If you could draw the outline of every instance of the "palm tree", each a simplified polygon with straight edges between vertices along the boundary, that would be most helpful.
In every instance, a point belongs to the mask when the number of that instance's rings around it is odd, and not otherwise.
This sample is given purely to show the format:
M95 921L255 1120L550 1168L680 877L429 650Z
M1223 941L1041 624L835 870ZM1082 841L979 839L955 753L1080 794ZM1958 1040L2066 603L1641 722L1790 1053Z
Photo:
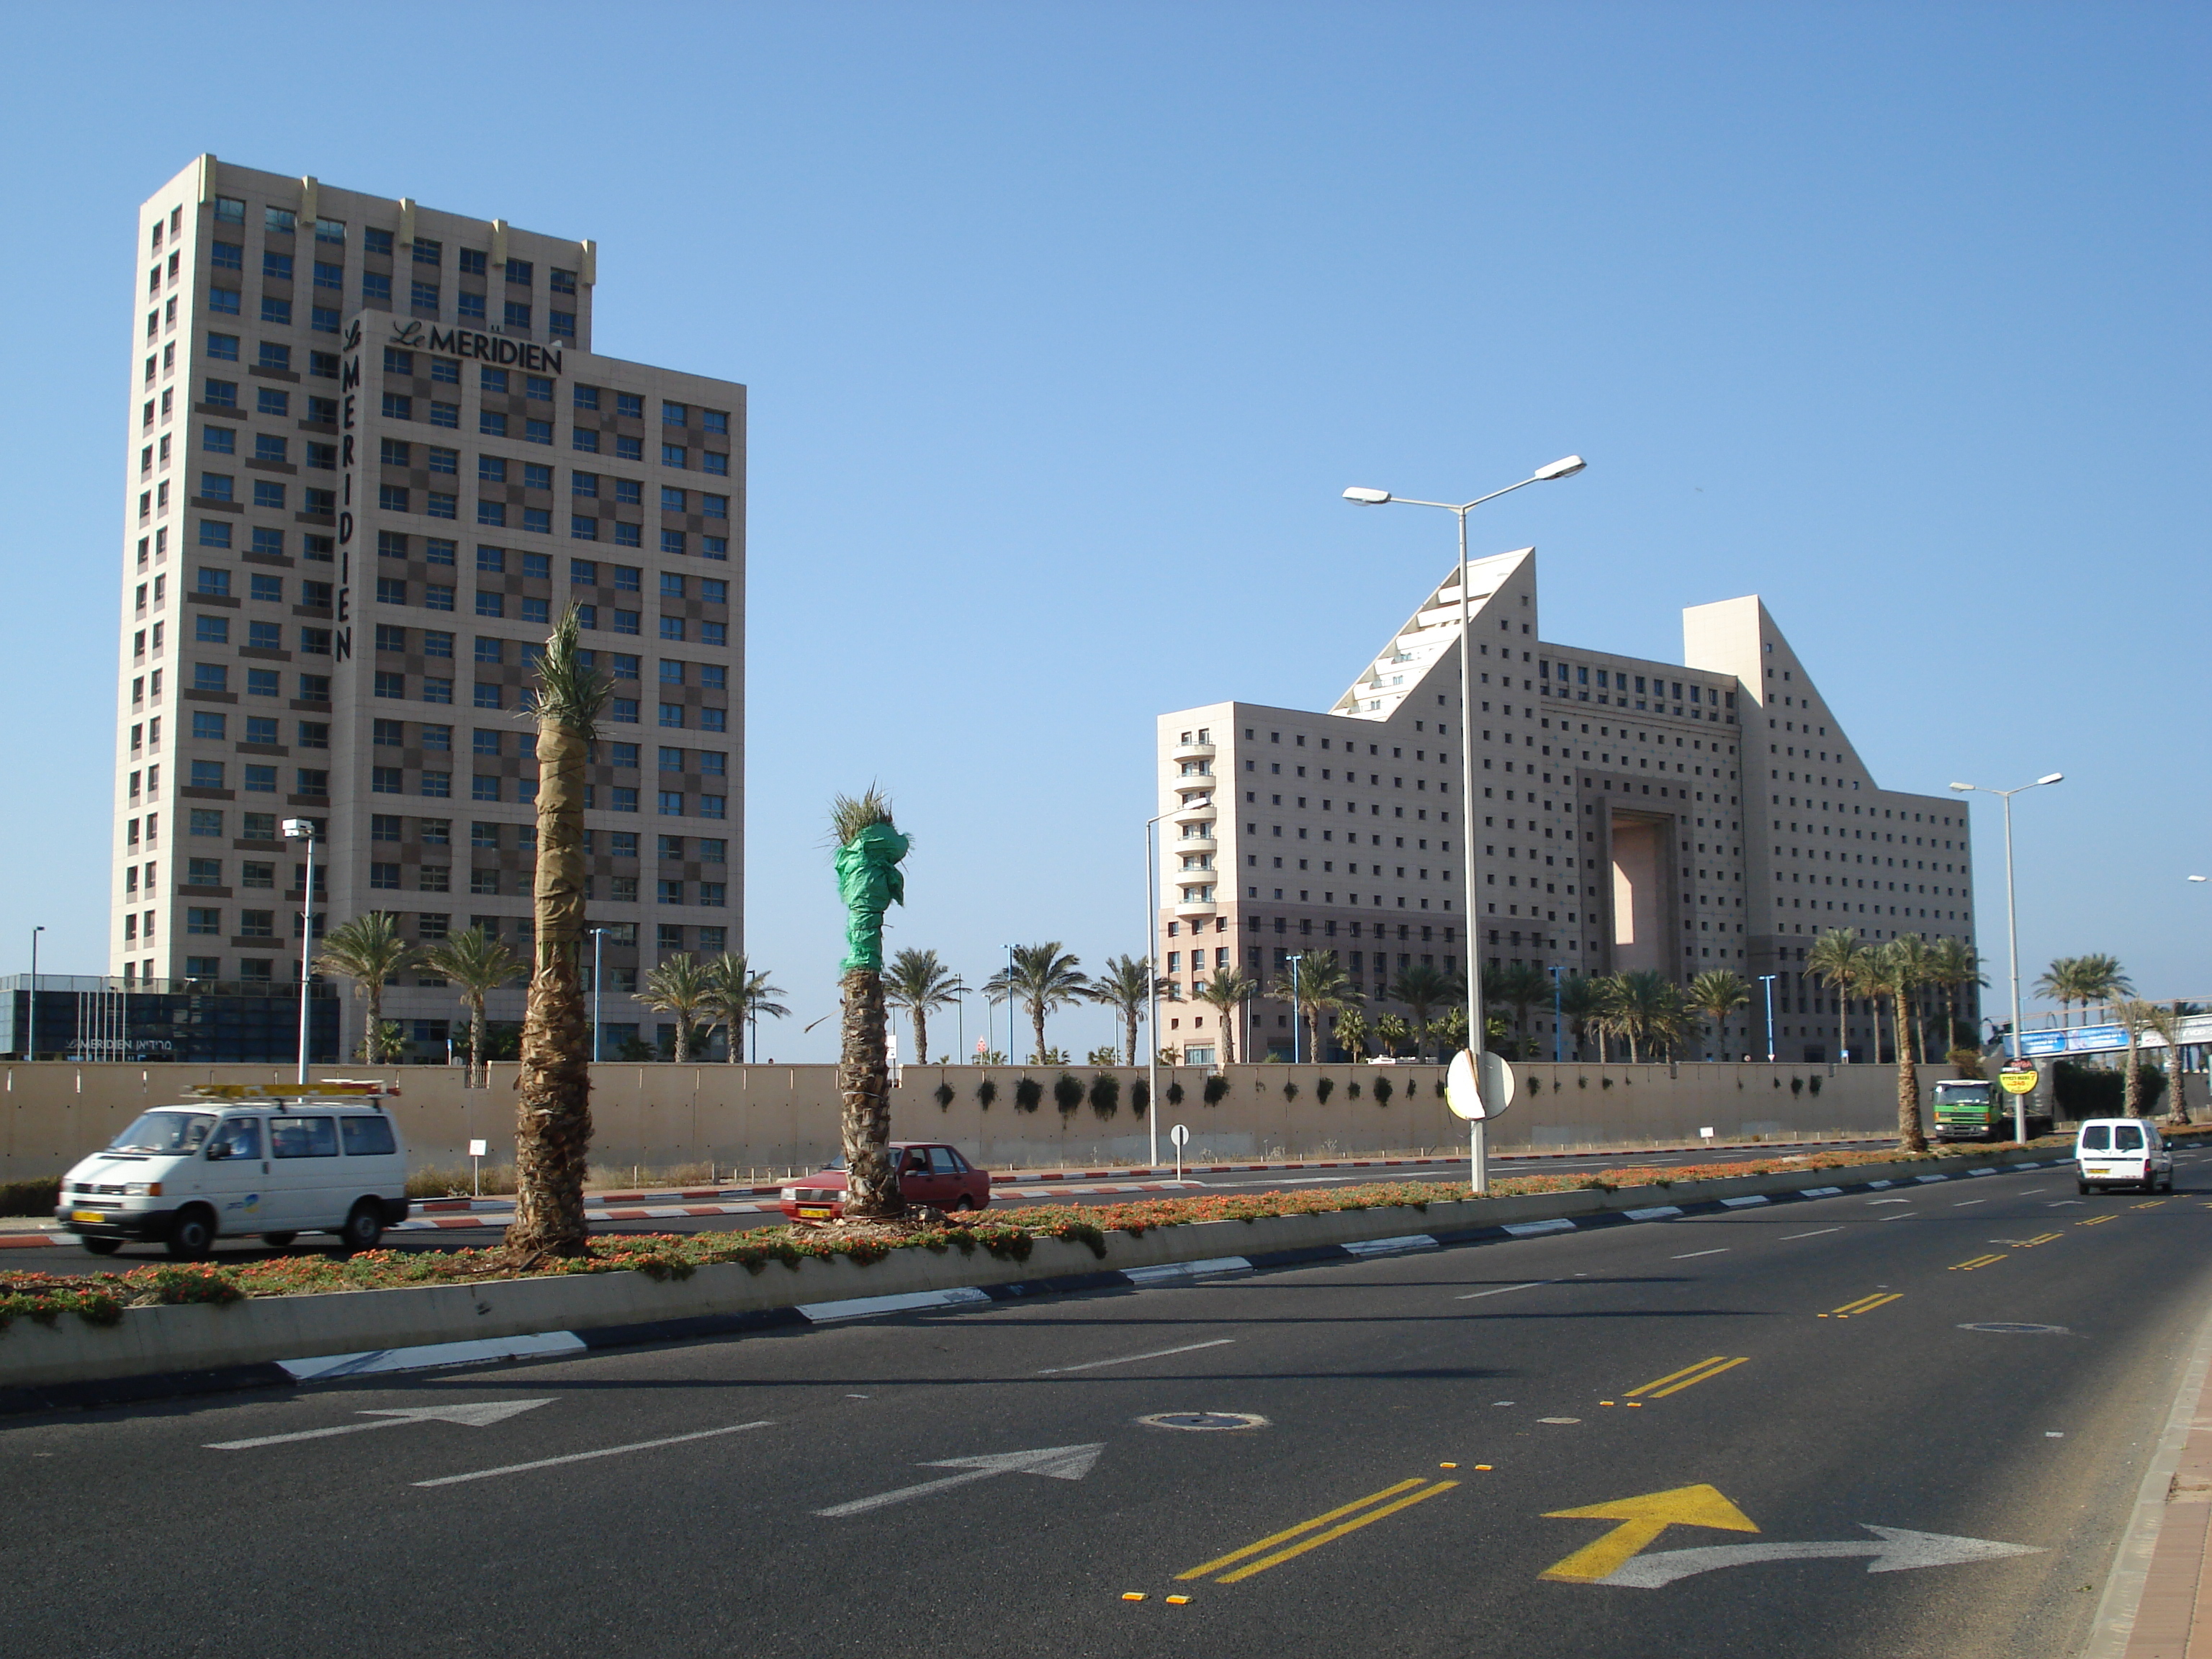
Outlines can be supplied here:
M2190 1121L2182 1085L2180 1060L2180 1027L2183 1016L2176 1005L2146 1004L2143 1022L2146 1028L2160 1036L2166 1046L2166 1068L2168 1087L2167 1123L2179 1127L2186 1127Z
M582 1195L592 1133L589 1020L580 969L587 878L582 843L586 769L611 682L585 662L576 609L566 609L535 664L539 683L526 708L536 718L538 772L532 962L517 1080L516 1206L506 1238L510 1254L520 1260L580 1255L588 1249Z
M1091 984L1087 994L1091 1000L1115 1009L1123 1023L1125 1063L1133 1067L1138 1062L1139 1029L1154 994L1172 995L1175 984L1153 974L1152 959L1123 955L1107 958L1104 973Z
M378 910L360 915L327 933L313 963L317 969L354 979L356 994L366 999L368 1018L362 1054L368 1063L379 1065L390 1058L394 1048L381 1014L381 993L388 981L417 961L416 948L400 935L396 916Z
M1559 1005L1562 1016L1568 1023L1575 1044L1575 1058L1579 1060L1582 1048L1605 1003L1604 980L1595 977L1577 975L1567 977L1560 990Z
M1317 1061L1322 1054L1321 1040L1322 1018L1358 999L1359 994L1333 951L1305 952L1297 962L1288 963L1268 994L1292 1002L1295 1018L1302 1018L1307 1025L1309 1057Z
M1624 1038L1630 1046L1629 1064L1640 1063L1642 1048L1668 1046L1679 1037L1685 1015L1685 1006L1680 988L1658 970L1640 970L1611 976L1606 1008L1601 1018L1612 1035Z
M2060 1001L2062 1008L2062 1024L2070 1024L2071 1006L2075 1000L2084 1000L2081 994L2083 977L2081 969L2081 958L2073 957L2055 957L2033 986L2035 994Z
M1414 1035L1413 1029L1406 1018L1395 1014L1385 1014L1374 1022L1375 1036L1383 1044L1387 1054L1395 1059L1398 1054L1400 1046L1412 1040Z
M1808 954L1807 970L1828 988L1838 1004L1839 1058L1849 1053L1848 1021L1850 1000L1861 992L1861 976L1866 952L1853 928L1832 929L1820 934Z
M1514 1012L1516 1031L1524 1054L1530 1051L1531 1041L1527 1027L1530 1008L1553 998L1553 986L1550 975L1543 969L1526 964L1516 964L1486 975L1483 986L1486 1001L1494 1006L1510 1007Z
M1980 972L1982 959L1962 939L1947 938L1938 940L1931 953L1931 976L1943 994L1946 1024L1944 1046L1947 1053L1958 1044L1958 1004L1960 993L1968 985L1983 986L1988 983Z
M2080 987L2076 996L2085 1004L2085 1016L2087 1005L2112 1003L2134 995L2135 987L2116 957L2105 954L2093 954L2075 959Z
M1365 1015L1358 1006L1355 1005L1341 1010L1334 1022L1334 1036L1337 1043L1346 1048L1353 1062L1365 1059L1365 1048L1369 1036L1369 1025Z
M635 998L647 1007L675 1015L673 1061L678 1064L689 1062L695 1025L701 1015L710 1011L716 1000L712 976L696 958L685 952L669 956L647 974L643 988ZM739 1041L733 1025L729 1036L732 1047ZM702 1035L711 1036L711 1023Z
M2142 1103L2140 1041L2144 1030L2154 1029L2154 1017L2166 1012L2155 1005L2130 997L2114 1000L2111 1011L2115 1022L2123 1026L2126 1039L2124 1066L2124 1110L2129 1116L2142 1116Z
M1429 965L1413 964L1401 969L1387 993L1390 999L1404 1005L1409 1010L1410 1022L1418 1059L1428 1036L1431 1014L1438 1006L1449 1002L1456 994L1456 979Z
M1927 981L1930 952L1920 936L1905 933L1868 951L1863 987L1878 1002L1885 997L1890 1001L1898 1068L1897 1095L1900 1145L1910 1152L1925 1151L1926 1143L1920 1120L1915 1047L1907 1008L1917 988Z
M872 785L860 797L836 796L830 809L840 896L847 909L847 952L842 962L841 1133L848 1176L847 1216L866 1218L894 1218L903 1213L905 1204L888 1152L890 1125L889 1083L882 947L883 916L890 903L903 902L904 881L898 866L909 849L911 838L897 830L889 800Z
M1079 957L1062 952L1058 940L1039 945L1013 947L1012 966L994 975L983 988L992 1004L1006 1002L1010 996L1024 1003L1030 1015L1036 1040L1036 1064L1047 1064L1046 1022L1048 1013L1085 999L1091 990L1089 977L1079 971Z
M908 1012L915 1033L915 1061L927 1064L927 1020L931 1011L954 1004L966 989L958 976L943 963L934 951L905 949L896 954L884 972L885 1001Z
M486 994L527 971L527 964L502 941L474 926L424 952L424 965L459 989L471 1017L467 1082L469 1087L489 1086L488 1066L483 1060Z
M729 1032L726 1057L729 1064L738 1064L744 1057L743 1034L762 1017L781 1018L789 1015L788 1007L772 1000L786 993L769 982L767 972L751 970L744 953L724 951L702 964L708 985L708 997L702 1011Z
M1236 1063L1235 1025L1237 1011L1258 995L1257 982L1238 968L1218 968L1210 980L1202 983L1195 994L1198 1000L1217 1009L1221 1026L1223 1064Z
M1697 976L1687 989L1688 1006L1713 1019L1717 1029L1719 1045L1724 1056L1727 1051L1726 1021L1729 1014L1750 1002L1749 985L1732 970L1711 970Z

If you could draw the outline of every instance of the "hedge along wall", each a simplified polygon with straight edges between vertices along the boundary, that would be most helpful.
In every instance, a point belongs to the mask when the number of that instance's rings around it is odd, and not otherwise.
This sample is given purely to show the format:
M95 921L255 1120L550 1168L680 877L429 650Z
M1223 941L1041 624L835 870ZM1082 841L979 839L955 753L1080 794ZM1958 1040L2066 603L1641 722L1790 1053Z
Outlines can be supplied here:
M1521 1097L1493 1128L1492 1147L1510 1151L1593 1144L1693 1139L1708 1126L1723 1139L1887 1133L1894 1127L1894 1072L1887 1066L1765 1066L1715 1062L1677 1066L1520 1064ZM1218 1077L1199 1068L1162 1068L1163 1127L1180 1121L1191 1129L1187 1162L1246 1161L1268 1156L1352 1156L1466 1146L1466 1127L1445 1109L1436 1066L1231 1066ZM595 1159L611 1179L635 1164L652 1169L713 1160L722 1169L815 1167L836 1153L837 1100L834 1066L602 1065L594 1068ZM949 1140L991 1167L1101 1166L1143 1161L1146 1148L1142 1068L907 1066L893 1100L896 1136ZM0 1066L0 1181L52 1176L109 1140L143 1109L184 1100L191 1083L289 1083L286 1067L43 1064ZM316 1075L391 1079L404 1090L392 1109L416 1165L465 1166L469 1139L489 1140L492 1164L512 1161L514 1066L499 1064L488 1090L465 1090L459 1068L333 1066Z

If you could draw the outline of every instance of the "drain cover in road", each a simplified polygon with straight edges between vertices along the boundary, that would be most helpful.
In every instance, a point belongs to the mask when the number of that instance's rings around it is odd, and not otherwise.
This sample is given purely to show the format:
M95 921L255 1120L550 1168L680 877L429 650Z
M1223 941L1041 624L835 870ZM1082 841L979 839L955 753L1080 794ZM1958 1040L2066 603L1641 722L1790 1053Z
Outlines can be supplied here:
M1961 1324L1959 1328L1984 1333L2017 1334L2069 1334L2067 1328L2046 1324L2015 1322L1975 1322Z
M1139 1424L1164 1428L1192 1431L1234 1431L1267 1426L1267 1419L1261 1416L1247 1413L1208 1412L1171 1412L1148 1415L1137 1419Z

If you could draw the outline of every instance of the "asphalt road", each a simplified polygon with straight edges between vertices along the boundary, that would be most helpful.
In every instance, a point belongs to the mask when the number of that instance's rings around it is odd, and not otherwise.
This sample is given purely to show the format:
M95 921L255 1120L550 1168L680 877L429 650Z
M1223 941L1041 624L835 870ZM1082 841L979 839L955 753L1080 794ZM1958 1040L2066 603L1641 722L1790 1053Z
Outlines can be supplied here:
M1193 1195L1365 1185L1389 1182L1465 1180L1466 1161L1457 1158L1378 1169L1188 1176L1179 1191ZM1495 1176L1590 1171L1634 1165L1662 1167L1733 1161L1784 1153L1790 1149L1735 1146L1707 1152L1593 1154L1584 1157L1497 1161L1492 1167ZM46 1247L11 1247L0 1253L0 1271L67 1273L113 1270L168 1259L161 1244L127 1245L115 1256L97 1260L72 1243ZM1020 1187L1020 1197L994 1192L994 1209L1054 1202L1095 1206L1164 1195L1159 1180L1057 1183ZM594 1233L618 1235L740 1231L784 1224L771 1199L742 1200L764 1206L758 1213L674 1217L592 1223ZM481 1248L495 1242L510 1218L507 1212L488 1212L479 1226L394 1231L386 1236L386 1247L412 1251ZM336 1240L312 1234L282 1250L265 1246L255 1237L217 1241L216 1259L240 1262L308 1252L335 1253ZM1847 1144L1856 1147L1891 1144L1885 1141ZM632 1209L650 1206L629 1204L612 1207Z
M0 1536L13 1644L29 1653L264 1656L755 1654L1200 1656L1716 1655L2050 1659L2078 1651L2130 1502L2212 1294L2212 1168L2191 1157L2172 1197L2077 1196L2066 1171L2048 1170L1229 1279L346 1384L9 1421L0 1431L10 1524ZM1250 1427L1187 1430L1146 1423L1158 1413L1249 1413ZM508 1405L483 1424L379 1415Z

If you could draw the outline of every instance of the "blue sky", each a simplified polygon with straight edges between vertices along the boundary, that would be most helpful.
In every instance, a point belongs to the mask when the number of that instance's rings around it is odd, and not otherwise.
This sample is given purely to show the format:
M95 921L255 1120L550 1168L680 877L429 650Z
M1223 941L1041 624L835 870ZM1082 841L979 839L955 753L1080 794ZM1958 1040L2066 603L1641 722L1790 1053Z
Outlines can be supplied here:
M1346 483L1464 499L1574 450L1590 471L1483 509L1474 550L1538 546L1551 638L1679 659L1682 605L1760 592L1886 787L2068 778L2018 808L2023 963L2110 950L2149 994L2212 995L2206 826L2205 343L2208 13L2185 5L848 5L380 7L371 15L233 7L218 49L167 7L18 10L0 81L8 381L0 417L15 769L49 808L4 815L0 963L20 971L29 927L47 925L42 968L102 969L136 204L198 152L599 242L599 349L742 380L751 387L748 942L797 1012L763 1053L829 1059L834 1003L839 917L824 843L827 796L879 780L917 839L892 945L933 946L979 980L1007 940L1060 939L1089 962L1142 947L1141 843L1156 713L1223 698L1323 708L1450 561L1449 520L1346 507ZM2002 962L2001 849L1995 816L1976 807L1983 950ZM1078 1054L1109 1035L1103 1012L1055 1023Z

